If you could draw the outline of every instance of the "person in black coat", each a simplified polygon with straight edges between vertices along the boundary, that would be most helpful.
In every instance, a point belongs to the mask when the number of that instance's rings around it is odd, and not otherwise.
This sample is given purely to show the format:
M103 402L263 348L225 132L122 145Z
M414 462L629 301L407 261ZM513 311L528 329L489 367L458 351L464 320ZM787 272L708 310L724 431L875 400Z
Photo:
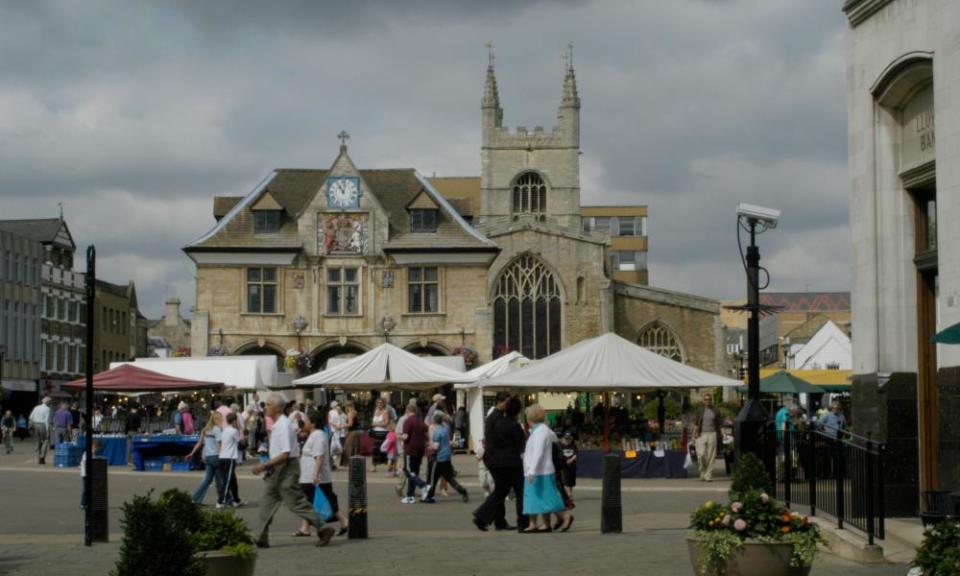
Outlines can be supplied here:
M492 412L485 423L485 445L484 462L494 479L495 487L493 492L474 512L473 522L481 531L487 531L490 524L494 525L497 530L511 530L517 529L506 522L505 500L512 487L516 497L517 526L527 527L526 518L523 514L523 481L522 456L526 439L523 429L517 421L517 417L521 409L521 402L516 397L500 398L497 409Z

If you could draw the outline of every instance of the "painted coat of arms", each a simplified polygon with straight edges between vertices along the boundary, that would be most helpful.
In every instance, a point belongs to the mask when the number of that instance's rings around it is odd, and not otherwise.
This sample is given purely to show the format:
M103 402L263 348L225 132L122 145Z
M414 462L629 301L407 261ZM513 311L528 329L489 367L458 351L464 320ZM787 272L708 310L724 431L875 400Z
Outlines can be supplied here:
M368 233L365 214L344 214L323 214L323 226L321 234L322 250L323 255L340 254L366 254L368 239Z

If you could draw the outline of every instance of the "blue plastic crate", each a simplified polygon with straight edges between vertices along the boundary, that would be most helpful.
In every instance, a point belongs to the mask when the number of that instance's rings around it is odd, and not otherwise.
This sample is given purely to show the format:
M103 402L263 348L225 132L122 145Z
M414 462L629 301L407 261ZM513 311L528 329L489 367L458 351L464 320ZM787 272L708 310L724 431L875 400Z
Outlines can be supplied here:
M151 471L158 472L163 470L164 461L160 460L147 460L143 463L145 471Z
M191 468L190 462L182 461L174 461L171 466L171 470L177 472L189 472Z

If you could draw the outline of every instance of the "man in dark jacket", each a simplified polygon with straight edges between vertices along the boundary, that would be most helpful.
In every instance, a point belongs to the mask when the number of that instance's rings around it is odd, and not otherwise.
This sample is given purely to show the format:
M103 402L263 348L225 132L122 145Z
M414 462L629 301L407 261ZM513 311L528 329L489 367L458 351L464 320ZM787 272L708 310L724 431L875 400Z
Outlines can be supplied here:
M523 510L523 500L524 480L522 464L522 458L525 442L525 435L517 420L521 407L519 399L512 397L505 402L502 414L496 409L485 422L485 447L484 462L494 479L495 485L493 493L475 510L473 522L481 531L487 531L489 525L493 523L497 530L510 530L515 528L506 522L505 500L512 487L516 497L517 525L522 527L527 525Z
M718 449L720 445L721 431L723 420L719 410L713 405L711 393L703 394L703 404L696 414L693 424L694 438L696 445L698 464L701 481L712 482L712 472Z

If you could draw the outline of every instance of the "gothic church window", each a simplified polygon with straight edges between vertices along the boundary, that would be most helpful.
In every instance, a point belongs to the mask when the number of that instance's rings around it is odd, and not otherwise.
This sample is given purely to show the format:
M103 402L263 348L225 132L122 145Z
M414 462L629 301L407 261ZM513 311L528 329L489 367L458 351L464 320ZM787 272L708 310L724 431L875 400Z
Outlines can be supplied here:
M494 355L498 356L510 351L517 351L532 359L542 358L559 350L561 345L561 299L559 281L543 262L531 255L523 255L516 259L502 271L496 283L493 301L494 323Z
M546 203L547 189L543 180L538 174L531 172L526 172L519 177L513 187L513 213L541 213L546 212Z
M683 362L683 355L680 343L673 331L663 324L659 322L654 322L642 331L637 340L638 345L660 355L678 362Z

